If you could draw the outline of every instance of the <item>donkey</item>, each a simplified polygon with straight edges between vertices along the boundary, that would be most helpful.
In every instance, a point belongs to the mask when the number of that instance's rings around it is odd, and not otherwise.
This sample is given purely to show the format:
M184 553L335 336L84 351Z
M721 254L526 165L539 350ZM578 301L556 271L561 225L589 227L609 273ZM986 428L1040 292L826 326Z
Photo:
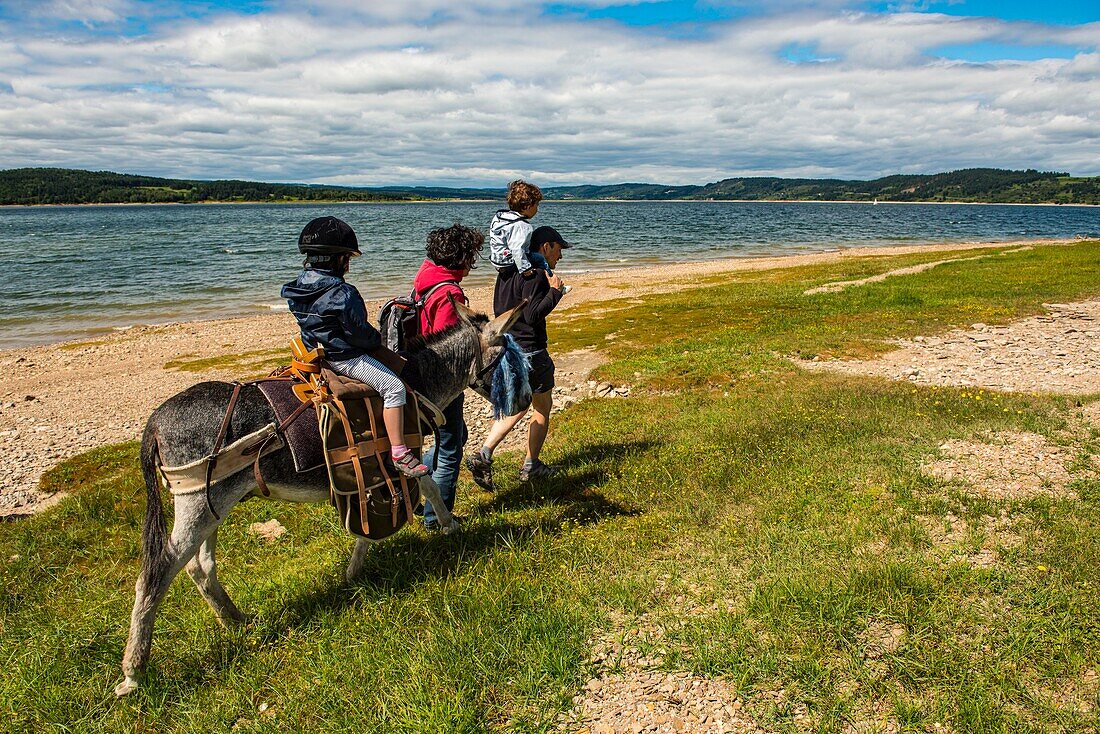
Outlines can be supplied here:
M124 678L113 690L120 697L135 691L150 655L155 616L160 603L176 575L184 568L223 626L242 623L246 620L217 579L215 557L218 527L234 506L250 495L260 496L252 471L243 471L211 484L208 499L203 492L174 495L174 520L170 538L160 499L158 465L179 466L210 454L233 387L225 382L203 382L175 395L155 410L148 421L142 437L140 457L148 497L142 535L142 564L137 581L128 639L122 663ZM460 324L411 343L406 374L412 387L438 406L446 406L469 385L484 382L484 365L492 365L501 351L510 348L503 337L520 315L524 304L492 320L456 302ZM263 457L260 465L272 499L296 502L322 502L330 498L326 468L297 475L289 449L284 448ZM241 437L276 421L273 410L256 386L243 387L231 420L230 435ZM498 414L512 415L529 407L531 397L526 372L497 368L493 379L498 383L492 394L500 397L493 407ZM434 507L445 532L453 532L459 527L441 499L439 489L430 474L418 480L421 493ZM345 576L350 582L359 574L366 556L369 541L358 537ZM516 383L500 385L502 379Z

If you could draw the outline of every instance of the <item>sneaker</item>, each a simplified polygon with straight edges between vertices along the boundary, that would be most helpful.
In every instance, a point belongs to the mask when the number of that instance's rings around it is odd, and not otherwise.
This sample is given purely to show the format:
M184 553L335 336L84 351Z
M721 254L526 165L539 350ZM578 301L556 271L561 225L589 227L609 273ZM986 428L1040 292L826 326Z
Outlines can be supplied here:
M465 464L470 471L474 481L479 487L489 491L493 491L492 459L487 459L479 450L465 458Z
M429 468L420 461L413 452L409 451L398 459L391 457L394 467L402 474L410 478L419 478L424 476L429 473Z
M520 481L525 482L533 480L549 479L554 476L559 472L558 468L544 463L539 460L535 460L530 464L524 464L520 471L519 475Z

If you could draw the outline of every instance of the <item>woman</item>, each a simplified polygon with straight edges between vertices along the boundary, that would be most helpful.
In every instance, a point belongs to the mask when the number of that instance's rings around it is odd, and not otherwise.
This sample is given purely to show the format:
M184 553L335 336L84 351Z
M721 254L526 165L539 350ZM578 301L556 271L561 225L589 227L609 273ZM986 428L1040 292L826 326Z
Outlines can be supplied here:
M427 296L420 313L420 334L425 335L439 332L458 324L459 318L452 302L459 301L468 305L468 300L459 284L475 266L475 262L484 242L484 237L480 232L456 223L450 227L433 230L426 239L426 256L414 280L414 298L419 299ZM439 428L437 444L424 456L424 463L430 466L437 461L433 477L448 508L453 509L459 472L464 448L468 435L463 415L464 395L460 394L455 400L442 409L447 423ZM439 526L432 504L425 502L423 524L427 530L436 530Z

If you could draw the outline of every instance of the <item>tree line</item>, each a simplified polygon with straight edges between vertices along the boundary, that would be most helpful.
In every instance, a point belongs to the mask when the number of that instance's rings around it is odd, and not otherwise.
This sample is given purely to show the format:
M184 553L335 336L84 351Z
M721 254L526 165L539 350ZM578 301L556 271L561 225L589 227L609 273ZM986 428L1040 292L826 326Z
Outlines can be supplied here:
M674 186L646 183L552 187L544 189L549 199L675 200L724 200L950 202L1100 204L1100 177L1071 177L1068 173L974 168L927 175L893 175L873 180L793 179L770 177L731 178L704 185ZM397 201L452 199L503 199L504 188L392 187L350 187L279 184L234 180L207 181L174 179L60 168L25 168L0 171L0 205L143 203Z

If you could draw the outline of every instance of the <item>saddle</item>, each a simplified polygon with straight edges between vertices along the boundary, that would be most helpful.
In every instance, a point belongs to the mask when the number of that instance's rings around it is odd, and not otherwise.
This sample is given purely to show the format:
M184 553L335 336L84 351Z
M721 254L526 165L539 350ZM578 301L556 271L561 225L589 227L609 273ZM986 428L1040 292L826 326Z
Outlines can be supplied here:
M382 397L366 384L338 374L323 366L323 349L307 350L299 337L291 342L291 365L277 369L266 379L236 384L211 455L179 467L159 467L163 482L174 495L205 491L211 512L218 517L209 501L210 484L252 467L259 492L265 496L270 495L260 469L261 458L288 445L286 435L294 423L314 419L308 408L314 407L330 486L330 500L347 532L375 541L388 537L409 522L420 499L419 485L398 472L389 460L390 443L384 430ZM241 389L246 384L265 388L274 383L290 383L294 396L302 403L284 418L223 447L224 438ZM410 448L422 448L425 425L432 433L446 422L439 408L407 386L408 399L404 409L405 443ZM400 376L405 360L383 347L370 354Z

